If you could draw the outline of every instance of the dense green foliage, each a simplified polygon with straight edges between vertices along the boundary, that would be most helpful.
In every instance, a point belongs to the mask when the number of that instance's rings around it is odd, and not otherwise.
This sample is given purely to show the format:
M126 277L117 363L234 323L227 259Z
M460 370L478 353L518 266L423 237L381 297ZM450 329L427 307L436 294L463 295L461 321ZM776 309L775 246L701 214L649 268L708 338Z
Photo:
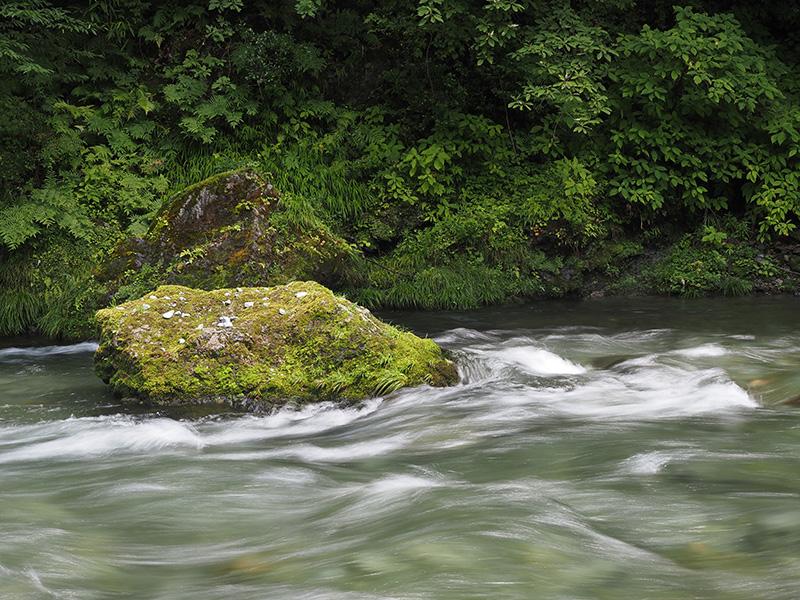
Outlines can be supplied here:
M697 0L675 8L669 2L532 0L286 0L263 3L228 0L104 1L6 0L0 8L0 140L0 335L35 328L53 334L69 332L70 313L81 314L92 265L122 235L142 235L165 198L187 185L233 167L248 166L262 170L283 192L291 218L321 221L347 239L362 257L344 285L348 294L372 306L464 307L567 292L580 284L563 275L582 268L612 277L632 259L631 252L611 252L627 238L631 248L726 221L744 224L737 239L773 243L794 234L800 217L797 40L800 12L789 2L758 5ZM685 293L685 275L653 286L661 292ZM721 280L701 291L745 292L747 286ZM726 266L726 277L747 279L749 273ZM727 264L735 258L716 251Z

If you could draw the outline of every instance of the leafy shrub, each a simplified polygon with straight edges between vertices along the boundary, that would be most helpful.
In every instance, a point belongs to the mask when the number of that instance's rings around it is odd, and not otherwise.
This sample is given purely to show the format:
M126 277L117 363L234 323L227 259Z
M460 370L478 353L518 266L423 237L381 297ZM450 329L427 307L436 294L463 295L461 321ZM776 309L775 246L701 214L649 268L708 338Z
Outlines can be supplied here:
M734 236L715 230L716 235L709 237L709 230L706 226L693 233L685 234L673 248L664 260L656 266L652 277L654 286L658 292L694 297L712 293L721 293L727 296L739 296L749 294L753 289L753 280L771 281L781 274L781 270L770 256L759 255L756 249L742 243L731 243L726 240Z
M759 221L759 237L764 239L787 234L796 227L792 220L800 215L800 194L796 187L799 158L794 147L800 140L800 132L797 128L798 108L785 104L786 97L781 90L782 68L771 50L761 47L745 34L739 22L730 14L706 14L675 6L675 27L663 31L644 26L640 33L623 36L618 46L619 59L609 66L613 110L609 119L607 161L602 162L609 179L609 192L622 201L641 208L650 218L687 209L692 212L726 210L735 199L744 198L752 215Z

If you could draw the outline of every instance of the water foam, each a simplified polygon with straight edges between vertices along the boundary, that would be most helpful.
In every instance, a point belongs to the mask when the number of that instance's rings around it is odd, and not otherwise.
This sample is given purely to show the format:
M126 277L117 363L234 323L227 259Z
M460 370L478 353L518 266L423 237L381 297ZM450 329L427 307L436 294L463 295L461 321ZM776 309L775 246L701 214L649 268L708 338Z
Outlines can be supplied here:
M373 482L367 487L368 492L380 496L387 495L394 496L399 493L410 492L439 487L446 485L446 482L428 477L416 475L402 474L395 474L383 477Z
M554 353L544 349L527 346L519 346L501 350L494 353L500 361L520 368L529 374L538 375L568 375L585 373L586 369Z
M674 454L662 451L654 451L634 455L623 462L622 469L623 473L628 473L636 475L644 475L655 474L659 472L676 457Z
M12 347L0 349L0 360L8 358L39 358L56 355L63 355L93 353L98 349L99 345L95 342L83 342L78 344L66 345L60 345L33 347Z
M473 361L489 370L483 382L469 381L475 385L493 383L486 389L501 398L492 400L492 404L509 404L510 397L516 407L536 413L542 411L594 419L650 419L691 417L697 415L729 415L759 407L757 400L734 381L721 366L739 355L724 345L714 342L698 344L684 349L663 348L654 353L623 359L624 352L634 350L633 335L605 337L593 333L579 337L579 345L569 352L590 363L598 352L615 354L617 350L623 350L622 356L610 368L588 369L526 338L515 338L498 345L482 344L467 350ZM651 330L644 333L664 337L665 330ZM480 374L480 368L473 367L469 374L473 377ZM557 340L551 335L547 340L554 344ZM660 340L662 348L670 340Z
M433 339L440 344L450 345L459 344L457 345L473 344L477 342L496 342L498 338L490 333L467 328L454 328L438 335Z
M346 426L378 410L384 400L379 398L365 401L357 407L343 408L333 403L327 402L307 405L300 409L284 408L270 415L264 416L247 416L236 420L205 424L203 428L204 439L208 444L225 446L286 437L307 437Z
M344 463L375 458L388 455L408 445L411 436L405 434L386 436L378 440L369 440L326 447L308 443L293 444L261 453L265 457L290 458L298 460L304 463Z
M675 368L638 369L630 373L604 375L566 392L554 405L559 411L577 416L595 418L631 418L636 419L689 417L708 414L724 416L732 414L739 410L757 408L758 404L746 391L731 381L719 369L691 372Z
M691 358L709 358L725 356L728 352L728 350L718 344L710 343L677 351L675 353L679 355Z
M70 419L62 422L38 426L39 441L28 441L25 446L0 454L0 464L28 461L47 460L69 460L108 455L123 452L139 453L168 448L202 448L205 444L195 429L190 424L169 419L151 419L138 421L124 418L100 418ZM34 434L34 427L28 427L29 434Z

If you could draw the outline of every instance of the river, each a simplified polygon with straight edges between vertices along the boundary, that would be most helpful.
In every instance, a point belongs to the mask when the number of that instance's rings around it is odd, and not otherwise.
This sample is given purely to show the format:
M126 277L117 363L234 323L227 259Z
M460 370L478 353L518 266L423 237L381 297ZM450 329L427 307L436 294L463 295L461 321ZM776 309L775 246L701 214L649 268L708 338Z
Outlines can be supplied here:
M365 600L390 599L657 599L786 600L800 596L800 408L779 403L800 396L800 297L734 299L615 298L534 304L458 313L391 313L380 316L436 340L457 357L464 381L453 389L412 388L350 408L321 405L264 416L153 411L119 404L92 373L93 344L30 347L7 339L0 349L0 599L298 599Z

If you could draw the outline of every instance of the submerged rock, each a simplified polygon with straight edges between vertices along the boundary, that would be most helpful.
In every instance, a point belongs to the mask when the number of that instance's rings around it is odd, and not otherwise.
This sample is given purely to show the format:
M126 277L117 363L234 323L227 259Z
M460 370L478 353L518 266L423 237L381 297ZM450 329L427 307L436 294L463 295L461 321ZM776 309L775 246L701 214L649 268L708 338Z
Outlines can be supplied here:
M95 372L120 396L154 404L175 405L198 402L224 402L254 410L267 409L290 401L306 402L330 399L354 400L385 394L406 386L455 384L459 376L453 363L445 358L434 342L397 329L375 318L368 310L335 295L316 282L294 282L283 286L243 288L232 302L233 290L223 289L206 292L178 286L162 286L147 298L148 310L143 298L97 312L96 318L100 328L100 345L95 355ZM174 313L171 319L162 318L168 312Z

